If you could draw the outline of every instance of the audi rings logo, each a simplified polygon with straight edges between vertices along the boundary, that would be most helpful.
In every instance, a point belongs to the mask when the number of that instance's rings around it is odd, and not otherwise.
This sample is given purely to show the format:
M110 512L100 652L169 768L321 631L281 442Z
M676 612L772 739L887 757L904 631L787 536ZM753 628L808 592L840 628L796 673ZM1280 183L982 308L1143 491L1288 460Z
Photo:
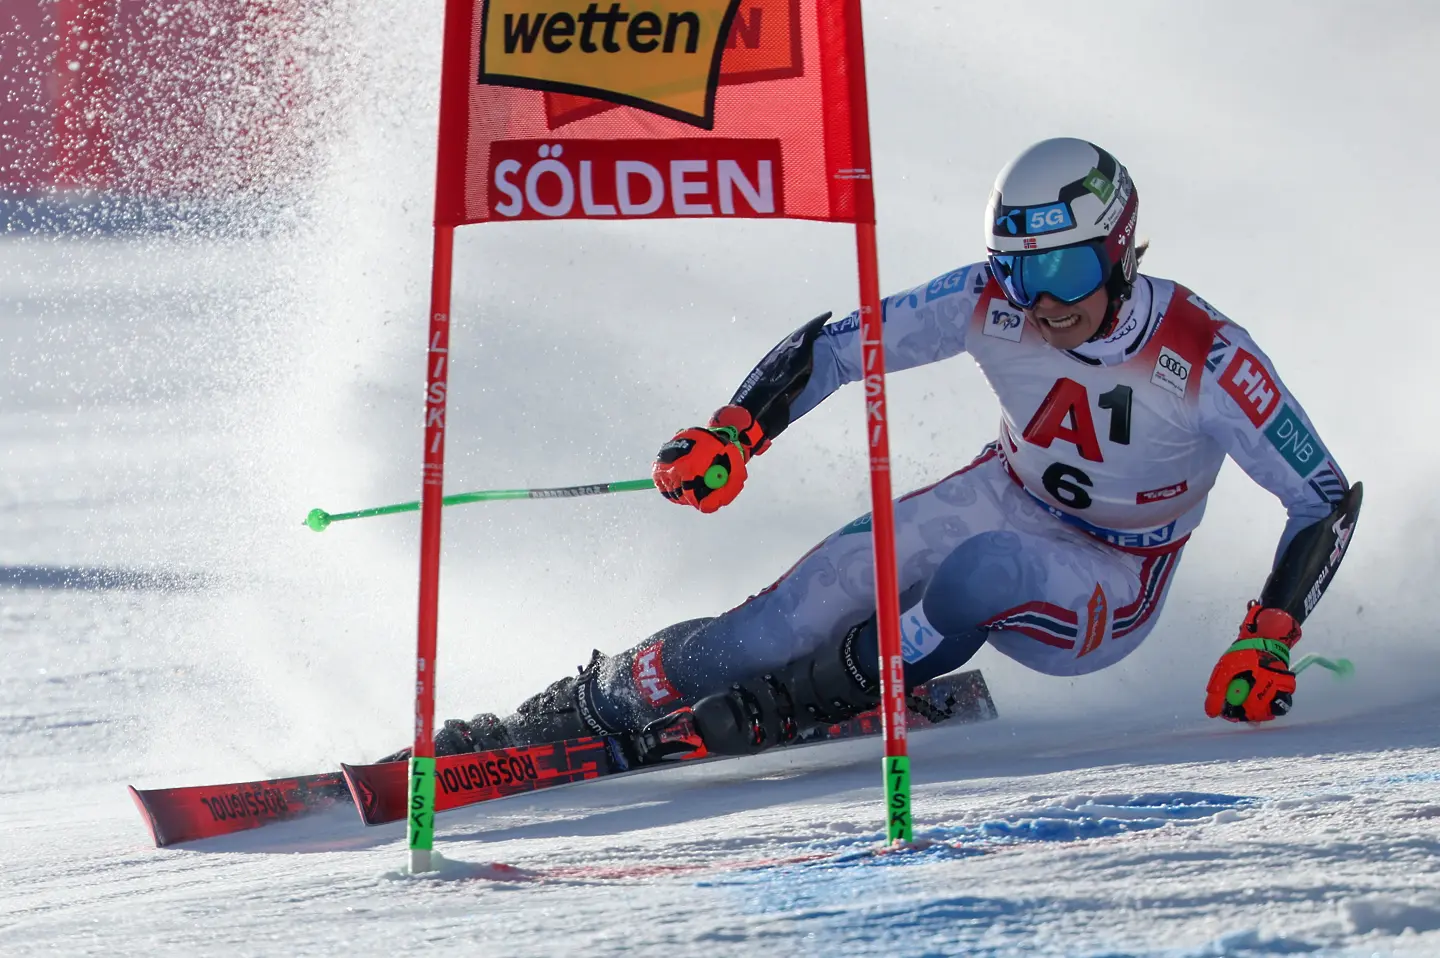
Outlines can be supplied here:
M1158 364L1161 368L1166 369L1182 380L1188 380L1189 370L1189 366L1172 354L1165 354L1160 357Z
M1184 397L1192 364L1168 347L1163 347L1153 369L1151 383L1178 397Z

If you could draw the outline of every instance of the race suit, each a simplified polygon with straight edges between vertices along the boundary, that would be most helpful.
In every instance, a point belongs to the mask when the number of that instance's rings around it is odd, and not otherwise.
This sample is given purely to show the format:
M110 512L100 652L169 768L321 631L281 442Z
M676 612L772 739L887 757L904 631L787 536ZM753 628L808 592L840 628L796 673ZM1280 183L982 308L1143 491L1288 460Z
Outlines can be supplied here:
M1173 281L1140 275L1109 336L1067 352L1050 346L1007 299L981 263L883 300L886 369L896 371L969 353L1000 400L999 435L971 463L933 485L905 494L894 503L906 685L954 670L986 643L1042 674L1065 676L1097 671L1129 655L1154 627L1188 537L1199 522L1226 454L1284 505L1289 516L1276 557L1299 531L1327 517L1349 486L1306 414L1247 332ZM833 532L769 587L723 615L675 625L607 664L598 674L596 708L607 722L630 726L791 662L875 614L872 536L868 514ZM808 377L788 405L788 425L843 385L863 378L859 313L784 341L746 381L764 380L766 365L796 360L785 352L808 349Z

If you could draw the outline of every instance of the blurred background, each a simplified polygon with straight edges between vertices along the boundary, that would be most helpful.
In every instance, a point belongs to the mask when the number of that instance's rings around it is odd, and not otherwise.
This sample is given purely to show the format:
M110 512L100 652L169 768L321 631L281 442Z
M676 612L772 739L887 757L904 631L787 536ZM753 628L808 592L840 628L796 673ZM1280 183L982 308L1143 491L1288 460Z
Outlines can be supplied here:
M4 758L36 773L57 752L83 754L138 785L224 772L236 779L375 757L409 741L419 526L413 515L343 523L318 536L300 523L312 506L335 511L418 498L441 3L123 0L6 0L0 25L0 635L8 666L0 676ZM1253 333L1302 402L1343 469L1368 487L1364 513L1344 570L1307 626L1304 650L1354 658L1360 678L1345 697L1303 687L1291 722L1395 706L1429 693L1439 659L1427 600L1436 569L1432 373L1436 328L1411 302L1433 270L1439 11L1426 3L1255 2L982 4L870 2L866 16L883 287L902 290L983 256L982 213L996 171L1030 142L1062 134L1095 140L1127 164L1139 189L1147 272L1184 282ZM704 420L774 343L819 311L849 312L857 298L851 230L821 223L710 222L495 224L461 230L457 247L446 491L636 479L674 430ZM798 422L753 469L744 497L714 517L672 507L653 494L467 506L446 510L438 685L440 717L508 708L601 650L616 652L673 620L725 610L768 584L825 534L869 509L861 395L853 386ZM1043 725L1117 714L1148 730L1200 727L1204 677L1266 575L1284 516L1276 502L1228 465L1181 567L1163 620L1140 651L1108 672L1074 681L1036 676L982 651L1002 714ZM967 462L997 430L995 398L966 357L891 378L896 492L933 482Z

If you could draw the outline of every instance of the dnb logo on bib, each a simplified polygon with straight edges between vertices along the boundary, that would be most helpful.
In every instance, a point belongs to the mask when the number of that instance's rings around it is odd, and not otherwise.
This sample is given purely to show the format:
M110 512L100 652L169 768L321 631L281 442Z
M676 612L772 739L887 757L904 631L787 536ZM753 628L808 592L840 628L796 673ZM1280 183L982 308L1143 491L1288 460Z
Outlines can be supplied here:
M622 0L602 4L592 0L488 0L483 6L483 36L479 52L478 82L591 97L638 108L705 129L713 129L715 97L725 44L741 0Z
M1274 421L1264 433L1286 461L1302 478L1310 475L1324 459L1324 450L1289 404L1285 404Z

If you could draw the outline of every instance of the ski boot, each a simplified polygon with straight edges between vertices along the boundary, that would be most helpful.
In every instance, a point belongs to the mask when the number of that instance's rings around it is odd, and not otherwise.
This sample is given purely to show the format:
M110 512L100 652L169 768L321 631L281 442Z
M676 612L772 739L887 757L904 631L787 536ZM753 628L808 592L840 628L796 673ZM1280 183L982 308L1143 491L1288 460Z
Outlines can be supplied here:
M700 699L689 711L697 734L710 753L732 755L757 753L773 746L794 742L813 728L840 723L880 705L880 683L861 668L854 652L857 641L864 630L876 628L873 618L851 628L838 646L826 646L791 664L753 680L732 684L729 689Z
M562 741L571 738L620 734L622 730L611 728L601 720L593 706L593 682L596 672L606 659L597 649L588 664L575 675L557 680L541 692L521 703L513 714L503 719L492 713L481 713L468 720L448 719L434 736L436 757ZM410 758L411 749L405 748L381 760L392 761Z
M509 745L507 732L499 718L492 713L482 713L469 720L447 719L434 736L434 757L440 757L503 748ZM405 747L378 760L379 763L407 760L412 756L412 747Z
M504 723L511 737L526 744L552 742L575 737L609 735L619 731L602 720L594 704L596 674L607 659L599 650L592 650L591 661L576 674L554 682L545 690L522 703Z
M633 765L646 765L708 757L709 753L696 725L694 714L691 708L683 707L649 723L640 731L620 741Z

